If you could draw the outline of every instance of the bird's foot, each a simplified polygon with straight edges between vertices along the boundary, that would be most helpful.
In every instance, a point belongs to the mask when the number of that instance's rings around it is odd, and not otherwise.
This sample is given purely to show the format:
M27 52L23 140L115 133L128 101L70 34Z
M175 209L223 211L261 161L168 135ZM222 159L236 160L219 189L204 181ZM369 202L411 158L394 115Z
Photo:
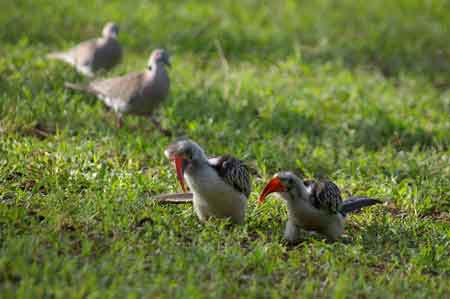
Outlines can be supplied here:
M162 128L157 128L160 130L161 134L163 134L165 136L170 137L172 136L172 132L170 130Z
M122 117L117 117L116 120L116 127L119 129L123 127L123 121Z
M165 136L169 137L172 136L172 132L168 129L163 128L158 120L153 117L150 117L150 119L155 127Z

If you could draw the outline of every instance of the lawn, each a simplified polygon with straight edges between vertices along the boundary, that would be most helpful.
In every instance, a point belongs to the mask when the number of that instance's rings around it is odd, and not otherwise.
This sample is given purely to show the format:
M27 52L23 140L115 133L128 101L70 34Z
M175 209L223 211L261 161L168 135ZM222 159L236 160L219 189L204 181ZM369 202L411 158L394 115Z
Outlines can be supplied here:
M424 1L251 1L103 1L3 0L0 12L0 207L0 298L351 298L450 298L450 3L444 0ZM64 89L64 81L81 82L86 80L65 64L44 59L47 53L98 35L105 21L114 20L122 27L119 37L126 53L123 62L104 77L144 69L151 49L164 46L172 54L171 95L158 112L164 126L199 142L210 155L232 153L256 169L245 226L231 226L225 221L213 220L201 225L189 205L159 205L149 199L154 194L179 191L175 171L162 152L173 139L161 135L146 118L127 117L123 129L115 128L113 114L93 97ZM268 197L266 205L257 205L257 197L267 180L278 170L291 170L309 177L326 177L335 181L346 194L362 194L381 199L385 203L349 217L344 238L331 244L317 236L307 236L298 246L288 246L281 240L287 213L283 201Z

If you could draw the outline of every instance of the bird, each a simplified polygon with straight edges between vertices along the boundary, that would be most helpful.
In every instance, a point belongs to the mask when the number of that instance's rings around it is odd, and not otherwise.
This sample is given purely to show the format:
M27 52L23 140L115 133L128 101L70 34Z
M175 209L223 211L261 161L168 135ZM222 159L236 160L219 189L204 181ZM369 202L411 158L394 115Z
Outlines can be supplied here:
M364 197L351 197L342 202L341 193L336 184L331 181L325 180L302 180L291 172L281 172L274 175L273 177L267 184L260 195L259 202L262 204L270 193L276 192L280 194L287 204L288 218L284 233L284 238L290 243L294 243L298 242L300 238L299 234L301 229L315 231L323 235L330 241L336 241L343 233L346 214L352 212L356 211L364 207L380 203L380 200Z
M66 82L65 86L71 89L86 92L96 96L104 102L106 106L112 109L117 114L117 126L120 128L123 124L123 115L127 114L144 116L148 116L155 126L165 135L171 135L170 131L162 128L158 120L152 114L164 99L168 96L170 87L170 80L167 72L165 66L171 67L169 55L164 49L157 49L152 52L148 61L148 67L145 71L130 73L123 76L106 79L101 79L82 85Z
M171 193L155 195L150 198L155 202L163 204L179 204L192 203L193 196L193 192L187 192L183 193Z
M166 157L174 162L177 176L183 192L186 192L184 181L186 181L192 193L193 208L200 221L204 222L210 218L226 218L230 219L232 223L240 224L244 223L248 197L251 192L251 182L249 169L244 162L230 155L226 155L210 158L207 157L203 149L195 142L189 139L182 139L174 142L168 146L164 153Z
M117 39L119 31L119 28L117 24L113 22L109 22L103 27L102 36L85 41L66 51L49 53L47 56L48 59L55 59L63 61L75 67L78 72L88 77L94 77L94 73L101 69L109 70L120 62L122 58L122 49Z

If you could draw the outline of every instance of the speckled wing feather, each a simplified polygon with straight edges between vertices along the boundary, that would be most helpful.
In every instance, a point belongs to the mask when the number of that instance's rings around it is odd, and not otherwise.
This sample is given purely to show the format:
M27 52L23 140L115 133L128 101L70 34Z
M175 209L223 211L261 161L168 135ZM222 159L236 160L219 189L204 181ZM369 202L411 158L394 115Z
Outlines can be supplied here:
M244 162L229 155L225 155L218 157L212 158L208 160L211 167L215 169L220 177L222 177L225 182L234 188L238 191L242 193L247 197L251 194L251 185L250 174L248 168L244 163Z
M311 194L310 198L311 204L315 207L320 210L326 211L330 213L337 213L341 211L342 207L342 201L341 194L339 189L333 182L329 181L304 181L305 186L309 189Z

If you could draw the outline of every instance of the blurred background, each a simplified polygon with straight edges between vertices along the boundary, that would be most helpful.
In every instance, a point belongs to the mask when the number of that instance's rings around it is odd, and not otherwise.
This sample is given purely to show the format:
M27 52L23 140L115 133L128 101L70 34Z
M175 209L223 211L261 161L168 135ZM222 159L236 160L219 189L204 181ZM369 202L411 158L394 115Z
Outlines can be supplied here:
M411 73L432 78L438 86L448 84L449 66L449 2L441 0L431 1L406 0L392 1L374 1L367 3L356 1L253 1L249 0L237 1L70 1L57 2L43 0L31 1L19 0L15 1L3 1L0 19L3 29L0 36L3 46L27 43L44 47L60 47L98 34L105 22L111 20L118 22L121 28L121 40L128 51L145 53L156 45L164 46L176 53L191 53L205 59L217 54L216 43L220 44L229 59L272 62L294 54L300 55L305 62L341 61L350 67L361 66L375 69L387 76L397 76L403 73Z

